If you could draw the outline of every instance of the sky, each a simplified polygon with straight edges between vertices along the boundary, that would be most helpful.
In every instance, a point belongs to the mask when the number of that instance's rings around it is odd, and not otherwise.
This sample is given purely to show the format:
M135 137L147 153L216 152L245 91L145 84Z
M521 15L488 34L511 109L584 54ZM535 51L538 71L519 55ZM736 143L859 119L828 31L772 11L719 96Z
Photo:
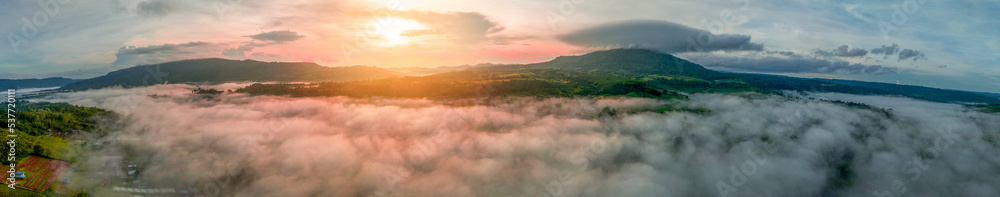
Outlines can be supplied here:
M29 78L50 77L89 78L132 66L198 58L215 58L311 62L326 66L426 67L472 65L483 63L530 63L547 61L562 55L578 55L611 48L647 48L673 54L715 70L885 82L974 91L1000 92L1000 56L994 54L1000 46L1000 2L983 0L955 1L926 0L844 1L675 0L513 0L499 1L445 0L285 0L281 1L201 0L0 0L0 78Z

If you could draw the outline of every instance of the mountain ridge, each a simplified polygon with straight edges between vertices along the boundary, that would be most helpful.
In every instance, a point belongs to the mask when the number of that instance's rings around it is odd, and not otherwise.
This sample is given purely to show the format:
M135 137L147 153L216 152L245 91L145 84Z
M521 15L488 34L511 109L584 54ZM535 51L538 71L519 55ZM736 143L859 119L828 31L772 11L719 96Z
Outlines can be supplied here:
M676 92L690 92L778 91L831 92L867 95L896 95L937 102L962 103L1000 103L1000 99L969 92L916 86L900 87L878 82L851 83L792 77L715 71L669 54L643 49L613 49L572 56L561 56L545 62L526 64L507 64L474 66L461 70L395 80L380 85L392 86L406 83L406 80L429 80L428 84L443 85L442 81L469 85L492 83L496 80L513 80L514 85L533 84L554 89L515 88L516 95L581 95L596 94L609 95L635 93L646 95L672 94ZM75 82L60 88L66 90L81 90L114 86L131 87L165 83L218 83L239 81L276 82L339 82L406 77L406 74L371 66L325 67L313 63L299 62L263 62L252 60L231 60L216 58L203 59L187 60L140 66L114 71L104 76ZM490 76L511 75L518 76L501 79L489 79ZM637 92L617 90L613 88L623 88L642 91ZM370 90L351 93L362 96ZM408 96L420 96L420 92L410 92ZM323 95L323 93L305 93L302 95ZM567 81L577 81L572 85L567 85ZM370 84L365 84L370 88L380 87ZM470 84L465 84L477 80L483 81ZM350 88L340 84L338 88ZM451 87L456 91L462 87Z
M821 92L833 92L855 94L897 95L937 102L972 103L1000 103L1000 99L987 95L965 91L919 86L903 86L878 82L848 83L777 75L745 73L723 72L715 71L694 63L669 54L646 49L612 49L592 52L576 56L561 56L547 62L517 65L503 65L480 68L478 69L484 71L513 70L520 69L578 69L584 72L605 71L630 77L651 75L686 76L712 81L717 80L738 80L759 88L800 91Z
M61 86L78 81L78 79L72 79L61 77L51 77L47 78L15 79L0 79L0 88L42 88L57 87Z
M614 72L618 74L633 75L656 74L685 75L699 77L708 77L713 78L724 74L723 73L705 68L699 65L672 55L645 49L610 49L612 50L597 51L581 55L573 56L560 56L546 62L526 64L488 66L479 68L480 70L525 69L580 69L588 71L593 70L602 70Z
M217 58L205 58L176 61L149 65L142 65L114 71L102 76L68 84L60 88L66 90L80 90L100 88L113 86L132 87L143 86L164 83L218 83L248 81L299 82L314 82L359 80L403 76L403 74L375 67L365 66L335 67L326 67L310 62L266 62L251 60L232 60Z

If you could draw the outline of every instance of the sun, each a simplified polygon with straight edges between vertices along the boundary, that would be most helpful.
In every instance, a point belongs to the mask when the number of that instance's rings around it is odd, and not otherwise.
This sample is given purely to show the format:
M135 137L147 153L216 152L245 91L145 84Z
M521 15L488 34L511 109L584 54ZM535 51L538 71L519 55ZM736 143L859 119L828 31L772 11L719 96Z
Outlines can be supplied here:
M382 18L375 21L370 25L372 33L377 34L383 41L383 46L394 46L408 44L414 42L416 37L404 35L407 31L419 30L423 30L427 28L426 26L418 22L411 20L392 17L385 17L387 18Z

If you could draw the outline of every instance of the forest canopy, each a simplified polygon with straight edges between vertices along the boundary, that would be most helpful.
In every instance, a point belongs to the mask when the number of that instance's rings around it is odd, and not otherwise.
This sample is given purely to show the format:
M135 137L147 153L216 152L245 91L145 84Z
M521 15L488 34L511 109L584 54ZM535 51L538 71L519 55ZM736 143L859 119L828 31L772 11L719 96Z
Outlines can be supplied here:
M17 159L32 155L37 155L59 159L69 159L67 155L63 155L63 150L71 143L71 139L75 136L87 133L99 133L107 131L99 131L96 125L100 117L110 117L115 115L110 111L98 108L77 106L65 103L56 103L40 102L36 103L16 102L14 108L15 121L14 128L16 137L13 137L15 142L15 154ZM1 135L0 140L7 142L12 139L6 135ZM2 155L8 155L10 149L8 144L3 150ZM10 131L9 124L2 124L3 131ZM4 163L11 162L4 159Z

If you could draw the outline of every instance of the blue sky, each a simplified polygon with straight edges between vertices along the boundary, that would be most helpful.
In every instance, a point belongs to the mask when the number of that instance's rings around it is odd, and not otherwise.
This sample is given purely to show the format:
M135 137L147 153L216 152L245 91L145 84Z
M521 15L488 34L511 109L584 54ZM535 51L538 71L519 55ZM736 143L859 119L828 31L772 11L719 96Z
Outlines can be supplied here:
M656 47L718 70L766 73L805 77L836 78L909 84L963 90L1000 92L1000 55L1000 1L973 0L969 1L914 0L868 1L795 1L723 0L681 1L616 0L572 0L448 1L444 0L382 1L329 1L307 0L271 1L222 0L84 0L54 1L2 0L0 6L0 78L24 78L58 76L85 79L130 66L185 59L213 57L270 61L311 61L327 66L369 65L387 67L412 66L444 66L483 63L524 63L544 61L560 55L576 55L613 46L629 46L621 40L644 43L634 47ZM703 52L666 50L672 44L684 41L683 30L708 31L720 40L763 47L727 48ZM568 42L561 37L581 34L592 29L588 42ZM23 19L38 25L36 36L25 35ZM892 55L875 54L873 49L894 45L898 46ZM909 54L903 60L898 53L904 50Z

